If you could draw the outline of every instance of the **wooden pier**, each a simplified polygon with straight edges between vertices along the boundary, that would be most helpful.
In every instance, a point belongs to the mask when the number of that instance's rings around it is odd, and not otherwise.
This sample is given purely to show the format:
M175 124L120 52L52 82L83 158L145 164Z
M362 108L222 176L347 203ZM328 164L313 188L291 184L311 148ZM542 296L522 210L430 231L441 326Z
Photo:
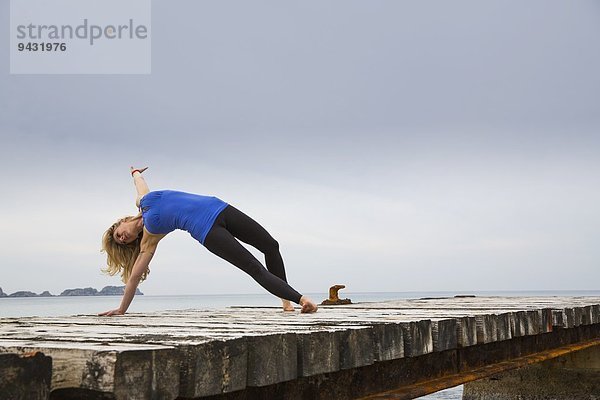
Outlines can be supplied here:
M600 297L457 297L364 303L336 306L321 306L317 314L288 313L277 308L235 307L218 310L183 310L109 317L91 316L0 318L0 377L0 399L166 399L297 399L412 398L509 370L600 345ZM39 366L36 377L30 376L31 362ZM35 385L40 396L33 397L31 385Z

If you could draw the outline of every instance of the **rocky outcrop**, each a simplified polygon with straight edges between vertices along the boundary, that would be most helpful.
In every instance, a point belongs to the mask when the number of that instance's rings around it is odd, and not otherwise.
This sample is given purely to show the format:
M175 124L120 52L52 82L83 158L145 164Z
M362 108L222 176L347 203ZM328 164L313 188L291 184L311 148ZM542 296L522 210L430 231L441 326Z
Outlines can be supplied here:
M125 290L125 286L106 286L96 295L123 295ZM137 287L136 291L136 295L143 295L143 293Z
M98 292L95 288L87 287L89 288L84 288L68 289L64 290L60 295L61 296L94 296L98 294Z
M9 295L8 297L37 297L37 294L29 291L19 291Z
M67 289L60 294L60 296L94 296L117 295L124 295L125 286L106 286L100 291L90 287L86 288ZM136 295L143 295L143 293L138 289L136 289Z
M100 291L90 287L86 288L65 289L59 296L109 296L114 295L116 296L124 294L125 286L106 286ZM49 291L45 291L38 295L36 293L28 291L19 291L8 295L0 289L0 297L55 297ZM143 293L138 289L136 289L136 295L143 295Z

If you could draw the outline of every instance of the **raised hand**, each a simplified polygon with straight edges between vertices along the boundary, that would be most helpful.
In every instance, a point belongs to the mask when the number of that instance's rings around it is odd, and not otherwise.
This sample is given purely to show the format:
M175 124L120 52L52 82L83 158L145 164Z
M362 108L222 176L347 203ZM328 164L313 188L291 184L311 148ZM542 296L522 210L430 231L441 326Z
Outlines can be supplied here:
M148 167L139 168L135 168L132 166L130 166L130 172L132 176L134 172L138 172L143 173Z

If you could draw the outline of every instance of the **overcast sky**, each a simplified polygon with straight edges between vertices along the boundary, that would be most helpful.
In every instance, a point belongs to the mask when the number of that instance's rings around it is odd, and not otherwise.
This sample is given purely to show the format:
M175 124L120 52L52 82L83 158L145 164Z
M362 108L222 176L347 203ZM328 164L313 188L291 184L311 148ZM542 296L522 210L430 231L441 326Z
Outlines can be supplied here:
M386 1L331 0L292 2L270 1L175 0L152 2L152 74L144 76L29 76L9 75L8 35L0 43L0 144L0 285L6 293L21 290L60 292L67 288L121 284L118 278L101 274L106 257L99 252L101 235L116 218L135 213L135 193L128 166L150 166L145 176L151 189L174 189L218 196L255 218L279 241L290 283L301 292L325 292L331 284L345 283L350 291L434 291L598 289L600 249L600 3L592 0ZM175 232L161 242L148 280L139 287L147 294L263 293L263 289L236 268L212 255L185 232ZM0 25L9 26L9 1L0 1Z

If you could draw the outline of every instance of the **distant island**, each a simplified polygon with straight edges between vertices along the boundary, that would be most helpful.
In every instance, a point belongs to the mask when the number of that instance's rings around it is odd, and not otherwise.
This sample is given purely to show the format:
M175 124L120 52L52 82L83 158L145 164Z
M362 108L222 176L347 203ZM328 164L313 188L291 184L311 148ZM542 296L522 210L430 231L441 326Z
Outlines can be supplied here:
M125 286L106 286L99 291L90 287L86 288L65 289L59 296L118 296L124 294ZM3 292L2 288L0 288L0 298L5 297L56 297L56 296L47 291L38 294L28 291L18 291L11 294L7 294ZM143 295L143 293L138 289L136 289L136 295Z

